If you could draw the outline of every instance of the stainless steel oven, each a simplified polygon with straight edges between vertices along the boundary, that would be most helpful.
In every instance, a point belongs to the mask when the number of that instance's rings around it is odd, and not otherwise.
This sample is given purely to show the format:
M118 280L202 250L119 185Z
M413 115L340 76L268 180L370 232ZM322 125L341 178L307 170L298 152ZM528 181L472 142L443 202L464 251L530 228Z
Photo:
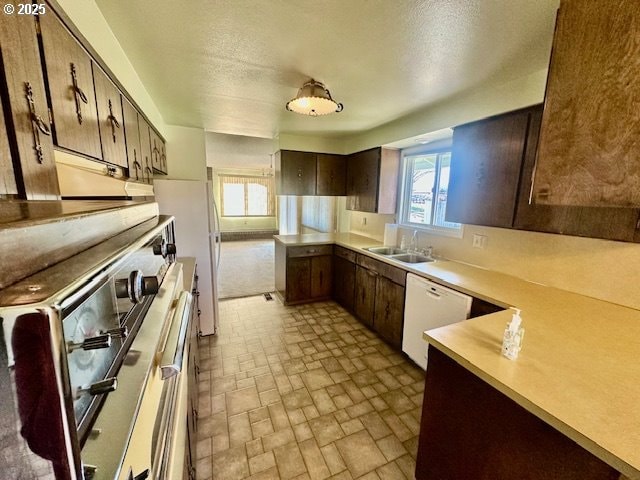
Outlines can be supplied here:
M159 216L146 221L66 260L33 275L0 291L0 463L3 467L2 478L9 480L27 478L54 479L112 478L120 469L139 410L141 399L153 362L147 361L148 351L159 352L157 343L166 330L165 341L172 329L167 320L175 309L174 297L178 297L182 287L180 269L175 262L176 251L172 217ZM105 435L104 423L118 423L119 434ZM104 451L99 455L91 454L96 449L112 449L110 458ZM122 374L127 388L122 388Z

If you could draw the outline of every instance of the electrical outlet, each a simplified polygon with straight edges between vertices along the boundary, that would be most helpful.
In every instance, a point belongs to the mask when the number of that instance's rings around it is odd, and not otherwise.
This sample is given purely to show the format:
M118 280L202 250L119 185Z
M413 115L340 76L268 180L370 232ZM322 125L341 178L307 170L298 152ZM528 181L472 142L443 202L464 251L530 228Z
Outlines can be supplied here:
M475 234L473 236L473 242L472 244L473 248L483 249L486 248L487 240L487 236L483 235Z

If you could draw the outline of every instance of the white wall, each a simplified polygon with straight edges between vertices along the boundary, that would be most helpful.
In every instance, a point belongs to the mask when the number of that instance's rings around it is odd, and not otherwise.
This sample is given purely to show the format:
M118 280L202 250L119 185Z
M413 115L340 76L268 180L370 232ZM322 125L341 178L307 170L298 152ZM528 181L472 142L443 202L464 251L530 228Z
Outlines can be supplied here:
M205 133L203 129L170 125L166 125L166 131L168 170L168 174L165 178L171 179L192 180L207 180L206 165Z

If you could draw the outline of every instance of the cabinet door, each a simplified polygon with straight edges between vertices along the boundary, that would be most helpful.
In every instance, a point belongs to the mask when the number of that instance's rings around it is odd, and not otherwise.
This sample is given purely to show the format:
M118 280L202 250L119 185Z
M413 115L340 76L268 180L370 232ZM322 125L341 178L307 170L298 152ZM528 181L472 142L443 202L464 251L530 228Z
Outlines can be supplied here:
M636 236L638 219L640 215L640 209L605 207L588 207L530 204L531 183L535 164L536 150L540 128L542 113L542 105L530 111L530 118L526 150L522 170L521 185L514 223L515 228L527 230L626 241L633 241Z
M323 196L340 196L346 194L346 161L345 157L341 155L325 154L317 154L317 168L316 191L316 195Z
M378 277L376 288L374 322L373 326L375 331L392 346L399 350L402 348L402 341L404 312L405 288L383 277Z
M122 103L124 119L124 125L127 153L127 158L129 169L129 177L138 181L143 181L143 172L141 148L138 126L138 116L136 110L127 99L122 96Z
M166 146L165 142L160 139L160 171L163 173L168 174L168 169L166 151Z
M47 77L54 121L55 141L57 145L98 159L102 159L96 102L90 57L54 14L39 15L41 27Z
M533 192L534 203L586 206L640 206L640 112L637 95L640 90L640 10L637 2L621 0L597 1L563 0L559 9L548 78Z
M9 143L9 139L5 123L3 109L0 102L0 195L13 195L18 193L15 178L12 160Z
M336 301L347 310L352 311L354 307L355 279L356 273L356 268L355 264L343 258L334 255L333 278L333 296Z
M152 170L160 172L165 173L162 168L161 158L162 154L162 142L158 134L152 129L150 130L151 146Z
M379 147L354 154L348 159L347 168L347 209L373 213L377 212L378 192L379 177L380 173L381 150Z
M102 70L94 63L92 63L97 105L100 132L103 156L103 161L127 168L128 166L127 162L122 105L120 92Z
M151 144L150 127L144 118L138 113L138 119L140 143L141 159L143 174L143 181L146 183L152 183L153 176L152 165L152 151Z
M373 328L374 320L374 313L376 289L376 285L377 273L356 265L355 284L355 288L354 311L356 316L368 327Z
M316 194L316 153L282 150L276 155L276 173L279 177L278 188L278 195L295 195L300 196Z
M447 221L470 224L511 228L513 222L521 168L524 152L528 120L528 111L518 111L454 128L450 177L445 217Z
M12 159L3 154L2 164L3 186L8 194L17 193L23 198L30 200L59 199L59 189L53 153L53 148L44 83L40 61L40 55L37 42L36 21L32 16L4 15L0 24L0 43L2 50L2 65L6 90L6 102L3 106L9 143L14 142L12 154L18 157ZM9 173L7 168L13 163L15 176Z
M311 298L311 260L308 256L307 258L291 258L287 259L286 270L286 297L285 299L287 303L307 300Z
M326 255L321 256L311 257L311 298L329 298L331 295L332 284L331 280L332 276L332 256Z

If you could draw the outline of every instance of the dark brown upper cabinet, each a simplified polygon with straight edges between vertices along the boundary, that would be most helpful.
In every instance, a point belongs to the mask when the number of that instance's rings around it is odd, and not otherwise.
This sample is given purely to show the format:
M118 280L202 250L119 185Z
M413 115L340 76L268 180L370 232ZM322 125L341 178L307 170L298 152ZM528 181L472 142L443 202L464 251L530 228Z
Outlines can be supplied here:
M521 167L526 143L529 112L525 109L493 117L454 128L451 167L445 217L446 221L508 228L512 226L516 204Z
M102 160L102 154L92 70L92 60L88 54L53 13L39 16L41 26L44 60L53 115L55 145L98 159Z
M5 194L17 194L22 198L30 200L50 200L59 198L59 189L53 153L53 145L43 76L41 70L36 28L36 20L31 16L4 15L0 23L0 47L2 54L2 69L1 74L5 90L2 95L4 118L7 136L4 140L8 143L11 156L7 157L7 144L2 147L0 165L2 177L2 188Z
M145 183L152 183L153 176L152 163L152 154L150 128L145 119L139 114L138 115L139 135L142 160L141 159L143 174L142 178Z
M365 212L391 214L396 212L397 187L400 159L399 151L379 147L348 155L347 164L347 183L346 187L347 201L347 209Z
M316 196L344 196L346 193L346 160L343 155L331 154L322 154L318 153L317 158Z
M538 139L540 130L542 111L541 104L531 110L526 150L522 167L521 182L514 223L514 227L518 229L625 241L640 241L638 222L640 215L640 209L612 207L588 207L529 204Z
M311 196L316 195L316 153L286 150L281 150L275 153L275 165L276 191L278 195L282 195Z
M144 173L139 130L138 123L138 113L128 100L122 97L122 104L124 123L127 157L129 169L129 177L138 181L143 181L144 177Z
M166 159L164 142L156 132L152 128L150 132L151 138L152 162L152 166L153 170L163 174L167 174L166 165Z
M637 2L624 0L598 1L562 0L558 14L545 100L532 199L535 204L640 207L640 111L637 98L640 87L640 10Z
M15 195L18 193L15 179L9 142L9 138L5 123L2 105L0 102L0 195Z
M101 140L102 145L103 161L128 168L125 140L123 115L122 108L121 93L101 69L94 63L92 64L95 88Z

